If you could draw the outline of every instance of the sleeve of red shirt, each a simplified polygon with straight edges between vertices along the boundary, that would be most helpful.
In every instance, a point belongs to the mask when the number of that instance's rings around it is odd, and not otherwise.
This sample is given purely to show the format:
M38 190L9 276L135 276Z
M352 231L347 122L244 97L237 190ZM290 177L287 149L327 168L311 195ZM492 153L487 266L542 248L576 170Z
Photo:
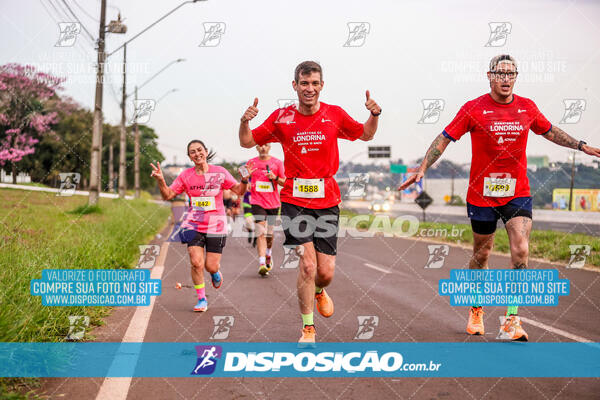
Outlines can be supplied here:
M539 135L541 134L545 134L551 130L552 125L541 112L537 107L533 100L530 107L531 111L530 115L532 116L533 120L530 126L530 128L534 133Z
M279 130L275 122L281 110L282 109L277 109L259 126L252 130L252 135L255 143L259 145L263 145L267 143L280 142L279 137Z
M364 128L363 124L358 122L351 117L340 107L338 107L337 110L339 114L339 124L337 138L344 139L354 141L359 138L363 134Z
M453 141L459 140L465 133L471 131L471 119L468 111L467 104L464 104L460 109L452 121L446 127L442 133L448 138Z
M225 178L222 184L222 189L229 189L236 185L238 183L236 179L232 176L230 172L224 168L223 169L223 173L225 177Z
M173 182L169 187L178 195L185 191L185 185L182 177L183 173L181 173Z

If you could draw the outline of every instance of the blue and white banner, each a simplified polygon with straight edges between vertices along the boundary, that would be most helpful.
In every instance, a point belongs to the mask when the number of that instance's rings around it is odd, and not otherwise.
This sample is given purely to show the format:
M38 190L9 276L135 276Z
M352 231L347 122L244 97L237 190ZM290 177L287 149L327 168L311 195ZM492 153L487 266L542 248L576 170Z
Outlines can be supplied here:
M554 269L451 269L449 279L441 279L438 284L439 296L449 296L451 306L507 306L511 305L522 306L558 306L560 296L566 296L570 294L570 283L568 279L559 279L559 271Z
M0 376L5 377L392 377L600 377L600 345L596 343L371 343L318 343L315 348L299 348L297 343L219 343L0 343Z

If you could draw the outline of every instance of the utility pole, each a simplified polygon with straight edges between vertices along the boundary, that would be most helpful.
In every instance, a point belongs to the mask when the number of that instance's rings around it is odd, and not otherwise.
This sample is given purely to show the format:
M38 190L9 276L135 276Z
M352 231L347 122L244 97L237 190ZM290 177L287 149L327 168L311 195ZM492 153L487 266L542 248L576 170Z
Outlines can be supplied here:
M113 192L114 190L114 180L113 161L114 163L113 156L113 152L114 148L112 140L109 144L109 156L108 167L109 187L109 192Z
M88 202L89 205L96 205L98 201L101 184L101 159L102 137L102 119L103 81L105 54L105 28L106 6L106 0L101 0L101 11L99 29L98 49L97 56L97 69L95 95L95 104L93 118L92 142L90 172L90 190Z
M134 119L134 130L135 134L134 141L134 180L135 194L135 198L140 198L140 137L139 128L137 122L137 111ZM135 104L137 104L138 96L138 88L136 85L135 90Z
M573 190L574 186L575 168L575 160L576 152L572 152L571 159L572 157L571 176L570 188L569 201L569 211L573 211Z
M119 184L118 186L119 198L124 198L126 189L126 97L127 99L126 90L126 60L127 46L125 42L123 49L123 78L122 93L121 114L120 137L119 166Z

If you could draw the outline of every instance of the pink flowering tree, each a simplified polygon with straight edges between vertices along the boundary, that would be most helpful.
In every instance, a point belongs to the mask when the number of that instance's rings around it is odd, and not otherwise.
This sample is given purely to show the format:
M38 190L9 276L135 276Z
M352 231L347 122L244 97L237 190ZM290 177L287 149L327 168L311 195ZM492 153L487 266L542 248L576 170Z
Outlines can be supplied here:
M0 168L11 163L13 183L16 183L16 165L24 156L35 153L35 145L43 135L52 134L52 126L58 122L58 113L53 110L51 99L55 97L56 93L64 79L60 78L38 71L32 66L27 66L11 63L0 66Z

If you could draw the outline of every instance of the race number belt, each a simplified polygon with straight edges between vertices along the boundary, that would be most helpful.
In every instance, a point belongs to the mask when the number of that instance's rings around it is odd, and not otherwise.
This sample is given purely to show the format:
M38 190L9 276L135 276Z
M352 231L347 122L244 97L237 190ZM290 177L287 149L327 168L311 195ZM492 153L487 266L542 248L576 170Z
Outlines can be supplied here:
M314 179L310 179L294 178L293 183L293 197L304 198L325 198L324 182L323 178Z
M273 192L273 186L271 182L265 181L256 181L256 183L255 188L256 192Z
M215 197L192 197L191 200L191 205L195 211L209 211L216 210L216 208Z
M516 179L512 178L497 178L485 177L484 182L483 195L489 197L509 197L514 196L516 184Z

